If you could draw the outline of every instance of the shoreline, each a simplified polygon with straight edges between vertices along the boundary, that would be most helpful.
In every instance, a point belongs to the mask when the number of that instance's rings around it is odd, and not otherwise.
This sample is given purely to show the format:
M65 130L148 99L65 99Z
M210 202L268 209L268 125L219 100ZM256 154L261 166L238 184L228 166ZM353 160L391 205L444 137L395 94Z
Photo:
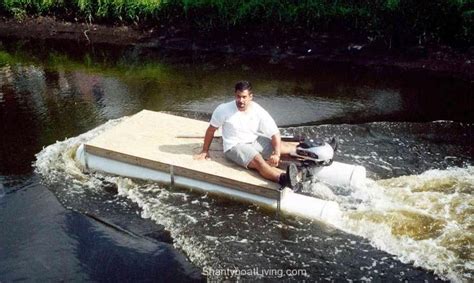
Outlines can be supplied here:
M459 79L474 83L474 47L462 52L449 47L440 45L420 46L398 50L384 48L366 38L357 37L350 34L330 34L326 33L303 35L277 35L267 34L263 31L254 31L250 33L213 36L197 35L172 26L168 27L162 26L156 28L128 25L118 25L114 26L79 22L66 22L50 17L29 17L20 21L10 18L1 17L0 22L0 38L18 40L24 39L50 41L62 40L75 42L85 46L100 44L113 46L128 47L136 46L152 51L156 50L185 51L234 55L240 57L258 57L268 59L269 63L274 64L285 63L291 65L314 63L340 63L377 70L394 68L402 72L414 72L429 73L436 76Z

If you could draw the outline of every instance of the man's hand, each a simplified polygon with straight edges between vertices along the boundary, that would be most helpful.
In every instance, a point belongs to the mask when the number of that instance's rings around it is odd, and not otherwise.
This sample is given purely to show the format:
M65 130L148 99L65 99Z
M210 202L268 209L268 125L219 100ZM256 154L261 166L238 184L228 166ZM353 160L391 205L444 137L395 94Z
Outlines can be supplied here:
M211 158L209 152L200 152L200 153L193 156L193 159L198 160L210 160Z
M275 153L273 153L269 158L267 161L269 165L273 167L277 167L279 164L280 159L280 155Z
M193 156L193 159L198 160L210 160L211 158L209 154L209 148L212 142L214 135L214 134L217 129L218 128L211 126L213 125L209 125L206 131L204 139L204 143L202 149L200 153Z

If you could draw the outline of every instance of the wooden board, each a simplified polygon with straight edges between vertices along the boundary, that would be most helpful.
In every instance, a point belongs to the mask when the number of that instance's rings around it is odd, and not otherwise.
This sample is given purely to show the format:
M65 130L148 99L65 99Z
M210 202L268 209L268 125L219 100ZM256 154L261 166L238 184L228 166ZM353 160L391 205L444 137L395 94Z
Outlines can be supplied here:
M144 110L127 119L123 122L99 135L85 145L86 152L111 159L170 173L170 167L173 166L173 171L175 175L224 186L278 200L280 193L278 184L261 178L256 172L240 167L226 160L223 155L222 148L222 140L215 138L210 149L211 160L194 160L193 155L199 153L202 148L204 135L209 123L159 112ZM197 138L181 138L184 136Z

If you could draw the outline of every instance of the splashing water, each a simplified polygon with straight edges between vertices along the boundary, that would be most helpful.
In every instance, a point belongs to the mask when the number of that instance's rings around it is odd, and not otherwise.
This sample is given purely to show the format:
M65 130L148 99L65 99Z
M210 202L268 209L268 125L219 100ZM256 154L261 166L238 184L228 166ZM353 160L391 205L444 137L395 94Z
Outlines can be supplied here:
M472 225L474 218L474 199L473 195L474 181L474 167L470 166L466 168L450 168L446 170L430 170L418 175L404 176L373 182L366 187L364 191L354 192L352 197L357 198L363 196L363 201L353 210L346 211L345 220L341 228L352 233L368 238L376 247L397 255L403 262L412 262L417 266L421 266L441 274L454 281L471 280L474 263L474 255L471 248L474 243L474 230Z
M280 219L257 207L193 193L185 189L170 188L154 183L104 175L99 173L85 174L74 161L75 150L79 144L87 141L127 118L121 118L107 123L80 136L62 141L47 147L37 155L36 170L47 184L66 183L58 193L60 198L76 199L87 196L88 191L94 190L99 193L104 181L116 184L120 195L137 204L141 208L140 215L164 226L172 235L175 246L185 252L191 261L206 272L213 270L251 269L256 266L274 269L294 270L298 267L302 272L284 275L298 279L316 279L310 275L317 273L319 278L335 279L350 278L354 280L376 279L387 270L393 269L394 260L367 258L364 253L369 249L368 244L322 223L309 222L303 219ZM472 195L474 184L474 166L448 168L444 170L428 170L421 174L396 177L382 180L369 180L367 186L356 191L338 188L315 181L305 188L305 193L324 199L337 201L344 210L344 218L338 229L367 238L373 246L397 256L402 261L426 268L445 278L455 281L468 281L472 279L474 267L474 258L471 247L474 241L473 219L474 199ZM232 276L210 272L206 275L211 279L224 279ZM356 271L346 272L349 262L359 262ZM242 275L242 278L264 278L263 273L256 272L249 276ZM392 278L404 279L403 275L392 276ZM278 279L282 274L274 274Z

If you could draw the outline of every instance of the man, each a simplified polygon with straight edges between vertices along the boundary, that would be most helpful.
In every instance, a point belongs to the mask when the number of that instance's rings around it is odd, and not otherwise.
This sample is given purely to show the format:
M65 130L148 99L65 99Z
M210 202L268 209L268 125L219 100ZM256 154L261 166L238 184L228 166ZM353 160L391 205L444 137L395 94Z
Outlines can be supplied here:
M215 132L218 128L222 127L223 148L226 159L230 160L243 167L253 169L258 171L260 175L266 179L276 182L283 186L287 186L294 189L297 183L298 168L293 163L287 168L286 173L276 167L280 164L280 157L296 150L295 146L281 141L280 132L273 119L260 105L253 101L252 85L246 81L240 81L235 86L235 101L221 104L213 112L209 127L207 128L204 139L204 144L201 152L193 157L196 159L210 159L209 148Z

